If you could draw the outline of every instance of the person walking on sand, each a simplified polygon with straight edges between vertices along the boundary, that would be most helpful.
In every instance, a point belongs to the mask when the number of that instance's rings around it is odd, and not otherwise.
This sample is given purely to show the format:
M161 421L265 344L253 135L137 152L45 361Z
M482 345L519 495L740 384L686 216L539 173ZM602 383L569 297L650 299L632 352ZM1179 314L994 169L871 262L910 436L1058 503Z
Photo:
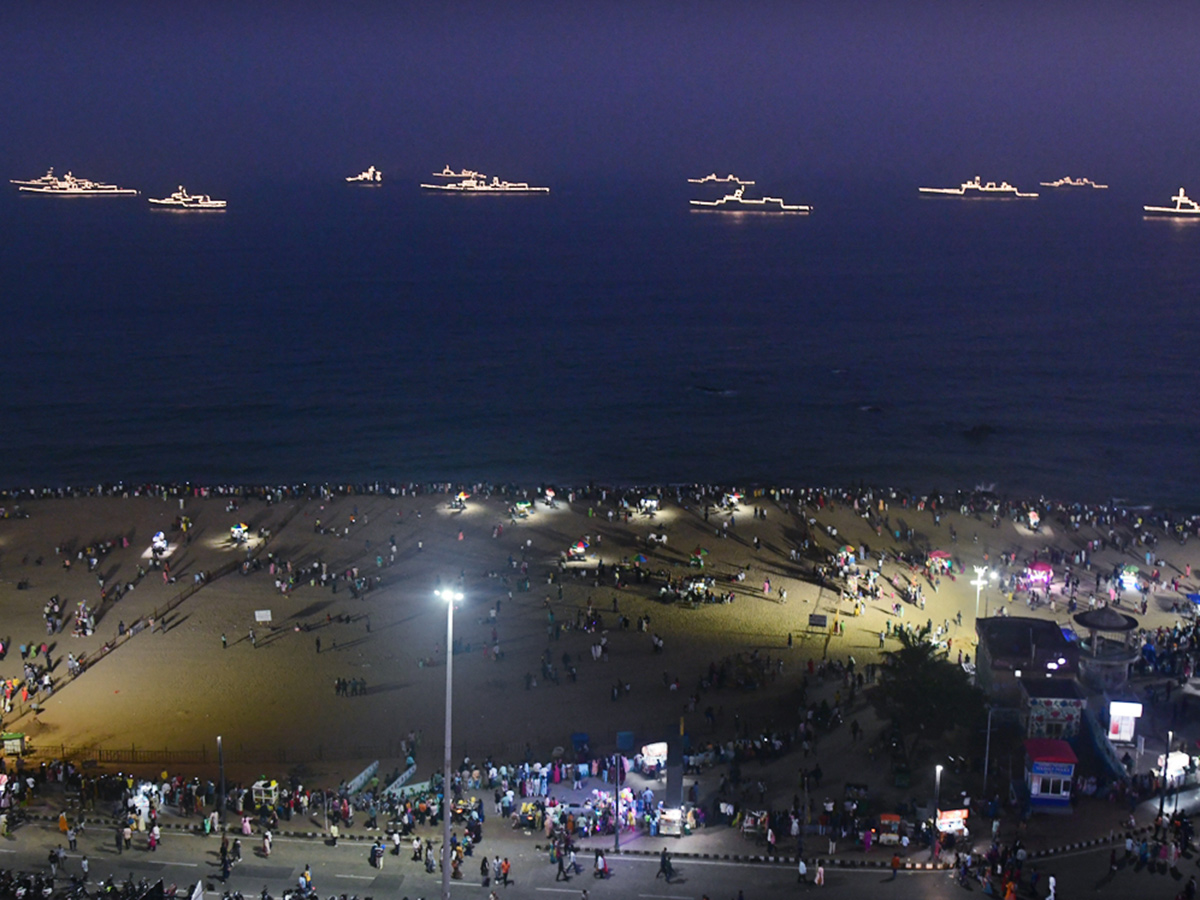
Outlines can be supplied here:
M254 631L252 627L249 631L248 637L252 645L253 650L257 648L256 636Z

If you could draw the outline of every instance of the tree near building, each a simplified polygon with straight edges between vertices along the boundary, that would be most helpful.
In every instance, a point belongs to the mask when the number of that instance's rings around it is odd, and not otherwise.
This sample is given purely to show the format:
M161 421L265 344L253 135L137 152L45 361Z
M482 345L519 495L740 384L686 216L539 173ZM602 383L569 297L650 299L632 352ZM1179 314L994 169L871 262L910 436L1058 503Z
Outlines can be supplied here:
M987 712L983 691L975 687L962 667L950 662L945 651L922 639L899 632L900 647L886 656L880 670L879 684L872 692L872 701L881 716L890 720L894 729L905 738L910 756L920 741L933 742L959 725L971 725Z

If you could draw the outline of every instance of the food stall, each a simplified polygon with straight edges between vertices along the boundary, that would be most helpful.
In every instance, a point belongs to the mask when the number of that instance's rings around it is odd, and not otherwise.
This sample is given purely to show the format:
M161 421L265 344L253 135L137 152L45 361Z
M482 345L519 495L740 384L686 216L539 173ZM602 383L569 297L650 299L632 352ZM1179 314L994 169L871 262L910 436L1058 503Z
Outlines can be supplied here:
M900 841L901 816L891 813L884 813L879 816L878 842L882 845L897 845Z
M1069 811L1074 770L1078 760L1073 750L1066 741L1055 739L1028 739L1024 744L1026 755L1025 780L1030 796L1030 806L1035 811Z
M654 742L643 746L636 761L638 770L643 774L649 777L656 777L666 768L668 753L668 746L666 742Z
M264 805L273 807L277 804L278 798L278 783L273 780L259 780L252 784L252 800L256 809Z
M684 817L683 810L679 808L661 810L658 819L658 831L660 835L681 837L685 832Z

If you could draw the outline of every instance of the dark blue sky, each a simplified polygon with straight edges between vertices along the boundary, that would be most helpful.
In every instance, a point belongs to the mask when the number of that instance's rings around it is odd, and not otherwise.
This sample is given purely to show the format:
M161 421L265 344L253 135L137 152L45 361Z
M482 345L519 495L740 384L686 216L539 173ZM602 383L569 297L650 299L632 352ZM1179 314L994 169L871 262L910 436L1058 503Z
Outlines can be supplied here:
M181 181L215 193L250 179L284 176L337 177L374 162L395 178L415 180L445 163L556 185L596 178L673 180L714 170L753 174L766 182L954 183L973 174L1024 183L1066 174L1083 174L1148 191L1147 200L1163 199L1180 184L1200 184L1200 4L1149 2L712 2L165 3L7 4L0 18L0 177L32 177L51 165L93 178L164 187Z

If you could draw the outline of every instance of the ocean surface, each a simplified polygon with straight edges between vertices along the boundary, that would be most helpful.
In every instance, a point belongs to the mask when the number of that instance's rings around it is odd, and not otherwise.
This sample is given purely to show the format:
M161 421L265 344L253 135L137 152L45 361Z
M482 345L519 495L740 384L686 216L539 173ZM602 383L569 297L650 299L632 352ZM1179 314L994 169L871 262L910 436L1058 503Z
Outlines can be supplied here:
M1168 199L1119 189L1048 192L1030 202L919 198L915 186L759 185L815 209L810 217L690 211L688 196L720 196L720 187L590 182L555 186L549 197L423 195L413 183L360 187L330 184L261 184L229 190L226 213L155 212L142 198L66 198L0 193L0 484L8 486L172 479L212 482L434 480L662 482L875 483L921 491L991 485L1001 493L1200 507L1197 351L1200 347L1200 223L1143 219L1140 204Z

